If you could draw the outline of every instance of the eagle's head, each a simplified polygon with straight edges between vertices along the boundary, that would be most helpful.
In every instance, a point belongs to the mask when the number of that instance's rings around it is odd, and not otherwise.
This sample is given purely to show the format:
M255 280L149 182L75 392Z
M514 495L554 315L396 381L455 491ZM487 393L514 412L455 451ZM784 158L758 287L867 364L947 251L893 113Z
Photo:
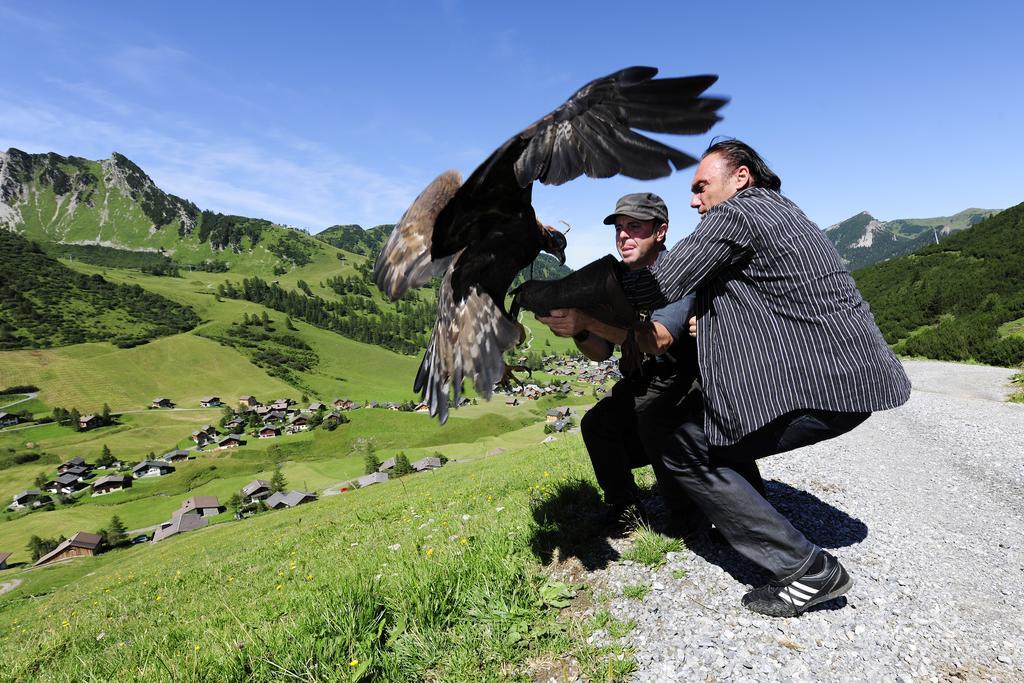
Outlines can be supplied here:
M562 266L565 262L565 249L567 245L567 241L565 235L554 227L547 225L541 225L542 235L542 249L548 253L556 257Z

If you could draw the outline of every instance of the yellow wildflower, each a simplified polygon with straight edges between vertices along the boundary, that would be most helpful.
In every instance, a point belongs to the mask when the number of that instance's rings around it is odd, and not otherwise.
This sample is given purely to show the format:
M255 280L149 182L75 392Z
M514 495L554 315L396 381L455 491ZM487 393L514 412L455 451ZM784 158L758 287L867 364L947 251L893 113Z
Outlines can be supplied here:
M357 658L353 658L349 663L350 668L351 667L355 667L359 664L359 660Z

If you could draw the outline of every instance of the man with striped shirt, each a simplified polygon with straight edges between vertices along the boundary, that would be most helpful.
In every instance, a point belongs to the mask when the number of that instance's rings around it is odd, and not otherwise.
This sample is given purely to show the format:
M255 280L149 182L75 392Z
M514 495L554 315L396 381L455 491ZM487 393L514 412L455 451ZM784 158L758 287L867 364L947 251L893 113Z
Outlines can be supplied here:
M848 591L853 582L837 559L808 540L735 470L761 457L788 451L841 435L864 421L874 411L895 408L908 400L911 386L903 368L885 343L867 306L830 242L795 204L780 194L781 182L751 147L734 139L710 146L693 176L691 205L702 215L698 228L650 268L624 272L605 265L585 268L554 285L532 284L517 294L525 308L582 305L580 298L615 302L624 297L634 308L657 307L695 291L698 361L703 388L702 405L694 405L663 451L664 464L732 546L772 574L772 581L747 593L741 602L753 611L774 616L794 616Z

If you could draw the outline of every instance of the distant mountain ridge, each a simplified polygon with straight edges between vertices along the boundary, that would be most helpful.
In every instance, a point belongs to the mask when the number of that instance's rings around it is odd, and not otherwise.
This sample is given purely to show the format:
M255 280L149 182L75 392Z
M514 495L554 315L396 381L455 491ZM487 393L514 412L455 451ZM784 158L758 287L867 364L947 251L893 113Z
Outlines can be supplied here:
M944 237L969 228L1000 210L969 208L951 216L917 219L897 219L889 221L879 221L866 211L826 228L825 233L851 271L885 260L911 253L927 245L936 243Z

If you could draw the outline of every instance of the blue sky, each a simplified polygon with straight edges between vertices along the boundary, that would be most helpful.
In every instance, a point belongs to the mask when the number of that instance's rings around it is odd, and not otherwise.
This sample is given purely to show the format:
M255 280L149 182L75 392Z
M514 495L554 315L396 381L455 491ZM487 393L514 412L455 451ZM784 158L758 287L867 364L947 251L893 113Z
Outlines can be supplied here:
M657 66L664 75L719 74L713 93L732 98L709 136L672 139L671 144L698 154L715 134L739 137L757 147L783 179L783 190L823 228L865 209L882 219L947 215L968 207L1003 208L1024 201L1020 161L1024 156L1024 57L1018 50L1024 8L1011 2L707 3L472 3L456 0L358 3L162 2L0 2L0 34L5 56L0 74L0 147L104 159L117 150L141 165L163 189L193 200L203 209L267 218L317 231L336 223L393 223L426 182L449 167L468 174L489 152L593 78L633 64ZM535 204L543 221L569 221L569 264L577 267L611 250L612 237L601 221L620 194L641 189L659 192L671 208L671 235L681 237L696 225L696 213L688 207L691 169L655 182L581 179L559 188L535 188Z

